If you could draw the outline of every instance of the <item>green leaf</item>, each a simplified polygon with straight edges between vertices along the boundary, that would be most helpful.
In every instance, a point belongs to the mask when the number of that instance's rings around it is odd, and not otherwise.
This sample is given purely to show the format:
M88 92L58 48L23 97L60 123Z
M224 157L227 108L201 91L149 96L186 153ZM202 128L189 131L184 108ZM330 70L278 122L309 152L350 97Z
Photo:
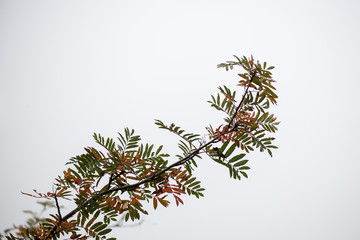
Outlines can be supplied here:
M163 147L163 145L160 145L157 150L155 154L156 155L158 155L162 149Z
M236 147L237 146L235 142L234 145L233 143L227 151L226 150L225 156L228 157L232 154Z
M233 175L233 170L232 166L230 166L228 167L229 171L230 179Z
M108 226L105 224L101 224L99 227L95 228L92 229L96 232L98 232L106 228Z
M247 166L244 166L238 169L243 170L249 170L251 168Z
M128 213L126 213L125 218L125 222L127 222L129 220L130 214Z
M200 182L201 181L196 181L192 183L187 187L192 187L199 184Z
M244 165L249 161L247 160L243 160L234 164L234 167L238 167Z
M246 172L240 171L241 174L246 178L248 178L248 176Z
M227 141L220 147L219 151L220 153L224 152L225 148L227 147L230 142L231 141Z
M95 229L101 225L102 225L102 222L98 222L94 224L93 224L90 229L93 229L91 230Z
M230 159L229 162L230 163L231 163L243 158L246 154L244 153L237 155Z
M104 235L109 233L113 230L109 228L104 230L100 232L99 231L99 235Z
M89 225L90 227L92 223L96 220L100 213L100 211L97 211L94 215L92 219L86 224L85 228L89 228Z

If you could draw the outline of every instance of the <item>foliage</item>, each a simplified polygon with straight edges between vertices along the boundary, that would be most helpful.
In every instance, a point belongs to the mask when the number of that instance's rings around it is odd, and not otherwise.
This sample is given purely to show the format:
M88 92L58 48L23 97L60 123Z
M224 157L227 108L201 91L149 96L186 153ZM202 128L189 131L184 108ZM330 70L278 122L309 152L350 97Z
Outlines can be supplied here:
M67 163L69 167L59 176L55 180L54 191L46 193L40 193L35 190L33 194L23 193L41 199L53 200L56 210L46 218L37 220L34 224L16 227L14 231L8 233L6 239L13 239L21 238L30 239L57 239L63 236L68 236L72 239L85 239L89 237L97 239L106 239L112 230L110 224L122 217L127 221L134 221L140 219L143 214L148 214L144 204L149 203L156 209L160 206L167 207L173 199L177 205L183 204L182 195L193 195L197 198L203 197L204 189L193 173L197 166L196 159L205 154L217 163L228 168L230 177L239 180L248 177L249 166L246 154L257 149L265 151L272 156L272 150L278 148L272 143L274 139L271 135L276 132L278 123L274 115L269 112L270 105L276 104L277 97L271 72L274 67L247 57L239 58L235 56L236 61L229 61L218 65L219 68L232 69L236 66L242 67L243 72L238 74L240 78L238 86L243 89L243 96L238 98L237 93L226 86L219 87L219 93L211 98L209 102L211 106L225 115L223 124L216 127L210 125L206 128L208 137L201 138L199 134L189 133L173 123L168 125L159 120L155 120L155 124L160 128L176 134L179 138L178 146L180 150L176 161L171 162L172 158L167 153L163 152L163 147L140 142L141 138L131 129L125 128L123 132L118 134L117 141L95 133L93 137L100 148L86 147L83 154L74 157ZM58 200L63 199L73 201L77 207L65 215L62 214Z

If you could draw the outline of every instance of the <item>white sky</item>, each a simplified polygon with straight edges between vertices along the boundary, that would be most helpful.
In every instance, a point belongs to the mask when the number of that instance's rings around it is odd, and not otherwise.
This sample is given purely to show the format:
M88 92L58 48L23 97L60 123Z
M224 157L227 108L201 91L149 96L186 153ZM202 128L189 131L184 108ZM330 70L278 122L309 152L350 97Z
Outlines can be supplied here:
M0 172L0 230L24 220L23 209L38 210L35 200L20 194L20 190L30 192L35 188L41 191L50 191L53 179L65 169L64 163L71 157L81 153L83 147L93 145L92 133L97 132L107 136L114 136L125 127L135 128L146 143L165 144L165 149L174 152L177 144L175 137L155 127L153 119L176 123L191 131L205 133L204 127L211 123L216 123L223 117L210 108L206 102L215 91L217 86L237 82L236 71L227 72L216 68L216 64L231 59L233 54L240 56L253 54L255 58L275 66L274 75L278 82L279 105L275 110L281 123L276 142L279 148L271 159L263 153L251 159L249 179L239 182L230 179L227 170L205 158L201 160L198 175L206 189L204 199L186 198L184 206L171 205L168 209L160 209L144 217L145 221L140 227L118 229L119 238L180 239L243 239L249 240L360 239L360 160L358 150L360 128L358 123L359 111L358 99L359 83L360 2L355 0L327 1L237 1L233 0L205 1L144 1L26 1L0 0L0 149L2 166Z

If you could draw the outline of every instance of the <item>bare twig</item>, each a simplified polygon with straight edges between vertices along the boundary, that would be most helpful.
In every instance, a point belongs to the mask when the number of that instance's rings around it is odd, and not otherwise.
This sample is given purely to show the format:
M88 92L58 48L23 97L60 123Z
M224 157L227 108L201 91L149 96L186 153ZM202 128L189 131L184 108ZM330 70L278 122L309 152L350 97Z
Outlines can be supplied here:
M241 100L241 101L237 107L235 112L232 117L228 125L228 128L229 130L234 120L235 119L237 114L241 108L243 104L243 102L249 90L249 88L257 72L256 69L253 74L245 91Z
M59 222L61 222L63 220L62 217L60 210L60 208L56 194L58 193L55 191L54 196L55 201L57 209L59 216Z

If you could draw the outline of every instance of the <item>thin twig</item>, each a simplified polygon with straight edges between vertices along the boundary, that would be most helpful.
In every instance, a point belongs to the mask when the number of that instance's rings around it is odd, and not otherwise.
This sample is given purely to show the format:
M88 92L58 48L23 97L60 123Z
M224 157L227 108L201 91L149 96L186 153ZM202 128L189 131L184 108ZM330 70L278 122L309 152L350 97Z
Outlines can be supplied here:
M61 222L63 220L61 215L60 208L56 194L56 192L55 190L54 197L57 209L59 216L59 222Z
M228 128L229 130L233 122L236 117L237 114L241 108L243 104L245 98L248 92L250 86L257 72L256 69L253 74L245 91L241 100L241 101L237 107L234 114L233 115L228 125Z

